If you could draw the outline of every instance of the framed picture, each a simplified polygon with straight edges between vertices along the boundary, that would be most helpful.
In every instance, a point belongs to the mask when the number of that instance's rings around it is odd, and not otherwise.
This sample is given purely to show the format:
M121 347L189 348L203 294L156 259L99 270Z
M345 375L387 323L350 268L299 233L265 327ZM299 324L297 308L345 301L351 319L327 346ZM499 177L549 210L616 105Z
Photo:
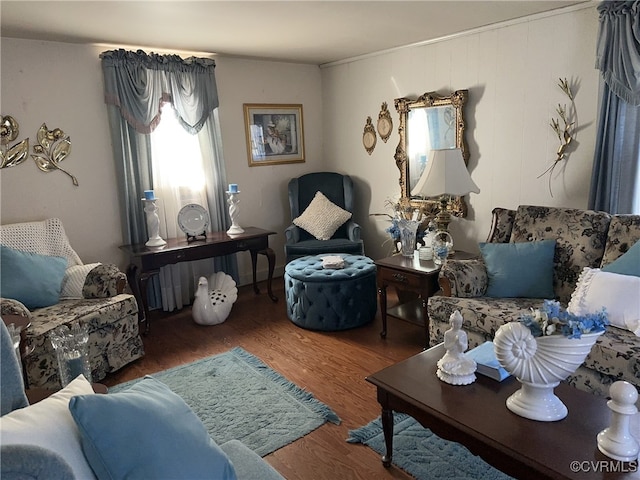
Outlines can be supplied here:
M245 129L249 166L255 166L305 162L302 108L301 104L280 105L276 104L244 104Z

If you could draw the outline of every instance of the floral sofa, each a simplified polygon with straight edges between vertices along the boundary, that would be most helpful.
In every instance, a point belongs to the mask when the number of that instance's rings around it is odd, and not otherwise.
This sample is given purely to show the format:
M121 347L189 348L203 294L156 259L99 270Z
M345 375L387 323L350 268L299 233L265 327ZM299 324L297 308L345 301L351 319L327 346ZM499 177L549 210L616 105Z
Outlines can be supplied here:
M144 349L138 328L138 306L134 296L124 292L127 276L114 265L106 264L84 264L69 243L61 221L55 218L42 221L0 225L0 247L4 253L10 251L43 259L54 258L66 259L63 269L64 276L59 287L60 295L59 300L41 308L28 308L19 298L5 294L16 291L12 284L25 283L22 278L16 278L14 272L2 271L2 283L0 287L0 315L20 315L30 318L30 326L26 331L24 364L29 387L40 387L56 389L60 387L56 355L49 337L50 333L59 326L80 323L89 330L89 359L93 381L100 381L108 373L119 369L144 355ZM40 277L49 277L41 273Z
M570 300L584 267L596 268L605 267L625 253L640 239L640 215L617 215L587 210L533 206L520 206L515 210L495 208L487 243L528 242L555 239L552 287L556 299L566 306ZM439 275L441 293L428 299L429 335L430 345L442 342L444 333L449 327L449 318L453 311L459 310L464 318L463 327L467 331L470 348L492 339L501 325L514 320L531 308L540 308L543 302L542 298L499 298L487 296L488 277L484 256L469 260L447 260ZM610 325L599 339L584 363L567 381L578 388L602 395L608 395L608 385L617 380L626 380L640 389L640 337L629 330Z

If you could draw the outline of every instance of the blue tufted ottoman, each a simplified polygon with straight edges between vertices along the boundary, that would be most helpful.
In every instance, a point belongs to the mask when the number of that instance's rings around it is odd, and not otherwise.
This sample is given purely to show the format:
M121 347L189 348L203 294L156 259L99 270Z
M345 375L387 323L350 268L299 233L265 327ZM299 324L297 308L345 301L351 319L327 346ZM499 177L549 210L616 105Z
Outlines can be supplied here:
M368 323L374 319L377 310L376 287L376 266L370 258L361 255L339 254L344 260L345 264L343 269L325 269L321 260L324 255L308 256L295 259L285 266L285 285L288 316L292 322L301 327L314 330L331 331L343 330L360 326Z

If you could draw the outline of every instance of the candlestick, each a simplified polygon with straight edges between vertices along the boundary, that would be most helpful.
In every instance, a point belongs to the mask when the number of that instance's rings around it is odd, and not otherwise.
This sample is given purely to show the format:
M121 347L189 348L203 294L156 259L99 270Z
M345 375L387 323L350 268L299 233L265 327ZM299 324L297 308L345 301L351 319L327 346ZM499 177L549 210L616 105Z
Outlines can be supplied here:
M145 203L144 210L146 213L149 239L145 244L146 246L155 247L166 245L166 241L161 238L159 234L159 228L160 224L158 214L157 215L158 208L156 204L156 198L150 199L146 198L147 191L145 191L145 197L142 201ZM153 191L149 191L153 195Z
M229 193L239 193L238 189L238 185L236 184L229 184Z
M238 196L239 192L232 192L231 189L232 184L230 187L230 191L226 193L228 194L229 213L232 223L231 227L227 231L229 235L243 233L244 231L237 223L237 218L239 214L239 209L238 205L239 201ZM237 184L236 187L237 190Z
M145 190L144 193L145 200L155 200L154 190Z

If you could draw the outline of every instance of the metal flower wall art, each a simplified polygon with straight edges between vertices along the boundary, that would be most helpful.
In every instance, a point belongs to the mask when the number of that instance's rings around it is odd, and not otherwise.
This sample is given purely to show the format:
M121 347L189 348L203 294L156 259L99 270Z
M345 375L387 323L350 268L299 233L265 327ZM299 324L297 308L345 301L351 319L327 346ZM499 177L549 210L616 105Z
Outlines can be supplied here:
M19 134L19 126L16 120L10 116L2 116L0 120L0 168L10 167L18 165L22 163L28 158L29 144L29 139L22 140L18 143L11 145L17 138Z
M563 160L568 159L569 152L568 149L574 139L577 128L577 116L573 92L568 80L565 78L559 80L558 85L563 92L570 100L570 106L558 104L556 108L556 112L560 118L552 118L550 125L556 134L560 143L556 153L556 158L550 167L537 177L538 179L549 172L549 190L552 197L551 181L553 172L556 166Z
M44 172L60 171L69 176L75 186L79 185L77 178L61 167L60 163L71 153L71 138L59 128L49 130L44 122L37 132L37 144L33 146L33 154L31 155L39 169ZM19 124L12 116L2 116L0 123L0 168L12 167L22 163L29 157L29 137L15 144L11 145L17 138L19 134Z
M37 132L37 144L33 146L34 153L32 157L41 171L46 172L50 172L58 170L70 177L75 186L79 185L77 178L59 166L60 164L69 154L71 149L71 144L70 137L58 128L49 131L44 122Z

